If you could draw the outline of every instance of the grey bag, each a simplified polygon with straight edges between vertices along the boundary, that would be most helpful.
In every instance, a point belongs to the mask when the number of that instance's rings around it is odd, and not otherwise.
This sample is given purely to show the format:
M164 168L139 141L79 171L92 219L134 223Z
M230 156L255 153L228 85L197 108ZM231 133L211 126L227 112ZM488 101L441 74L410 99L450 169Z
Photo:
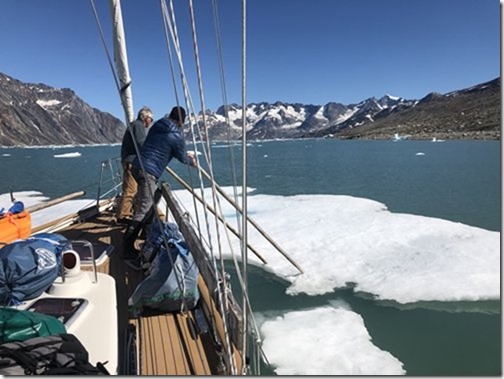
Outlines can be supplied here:
M154 227L145 244L142 253L149 254L151 259L155 253L149 274L137 287L128 302L131 311L136 314L140 313L144 307L159 310L165 312L180 311L181 309L190 310L194 308L199 298L198 283L199 270L189 249L178 230L176 224L166 223L163 229L163 233L169 245L167 250L158 227Z

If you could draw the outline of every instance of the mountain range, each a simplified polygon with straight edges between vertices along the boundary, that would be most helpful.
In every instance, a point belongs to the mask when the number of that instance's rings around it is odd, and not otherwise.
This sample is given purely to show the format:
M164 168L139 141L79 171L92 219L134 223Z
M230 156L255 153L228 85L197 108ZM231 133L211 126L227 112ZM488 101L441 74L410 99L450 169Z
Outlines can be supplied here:
M500 77L488 82L445 94L431 93L419 100L386 95L378 99L373 97L354 104L347 105L335 102L319 105L276 102L272 104L267 102L249 104L246 109L247 121L247 140L299 138L342 138L389 139L396 133L412 139L500 139L501 119L501 102ZM119 143L125 130L123 122L110 114L89 106L69 88L58 89L42 84L24 83L0 72L0 146L24 146ZM216 111L207 110L196 117L197 124L202 127L205 119L209 139L214 140L236 140L241 138L242 109L239 105L220 106ZM186 127L186 137L190 137L190 128ZM198 140L202 133L196 133Z

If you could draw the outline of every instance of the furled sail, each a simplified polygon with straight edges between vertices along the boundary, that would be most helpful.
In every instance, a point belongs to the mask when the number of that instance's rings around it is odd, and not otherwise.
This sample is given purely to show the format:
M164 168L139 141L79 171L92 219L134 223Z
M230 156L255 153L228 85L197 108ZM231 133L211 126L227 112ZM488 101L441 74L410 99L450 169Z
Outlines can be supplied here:
M120 0L110 0L110 6L113 30L114 52L114 59L120 84L120 93L121 99L127 120L128 124L134 121L133 103L131 85L131 79L129 73L128 61L126 47Z

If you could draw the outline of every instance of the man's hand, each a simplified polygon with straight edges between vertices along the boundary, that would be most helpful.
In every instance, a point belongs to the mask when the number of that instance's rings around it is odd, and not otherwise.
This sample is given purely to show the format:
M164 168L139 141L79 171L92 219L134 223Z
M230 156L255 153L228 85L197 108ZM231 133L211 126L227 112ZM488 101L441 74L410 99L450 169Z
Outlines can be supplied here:
M188 150L187 155L189 161L189 165L193 167L197 167L196 153L195 155L194 151L189 151Z

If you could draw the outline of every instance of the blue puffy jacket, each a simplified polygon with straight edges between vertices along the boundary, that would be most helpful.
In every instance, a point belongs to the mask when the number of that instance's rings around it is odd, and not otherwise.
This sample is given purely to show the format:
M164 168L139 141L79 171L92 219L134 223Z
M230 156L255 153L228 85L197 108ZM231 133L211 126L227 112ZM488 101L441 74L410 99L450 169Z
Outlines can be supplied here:
M140 151L140 157L142 160L143 166L146 172L158 178L162 175L166 167L173 157L177 158L181 163L189 164L185 143L184 139L179 127L172 121L166 117L164 117L155 122L151 128L143 145ZM132 166L141 169L138 156L132 161Z

